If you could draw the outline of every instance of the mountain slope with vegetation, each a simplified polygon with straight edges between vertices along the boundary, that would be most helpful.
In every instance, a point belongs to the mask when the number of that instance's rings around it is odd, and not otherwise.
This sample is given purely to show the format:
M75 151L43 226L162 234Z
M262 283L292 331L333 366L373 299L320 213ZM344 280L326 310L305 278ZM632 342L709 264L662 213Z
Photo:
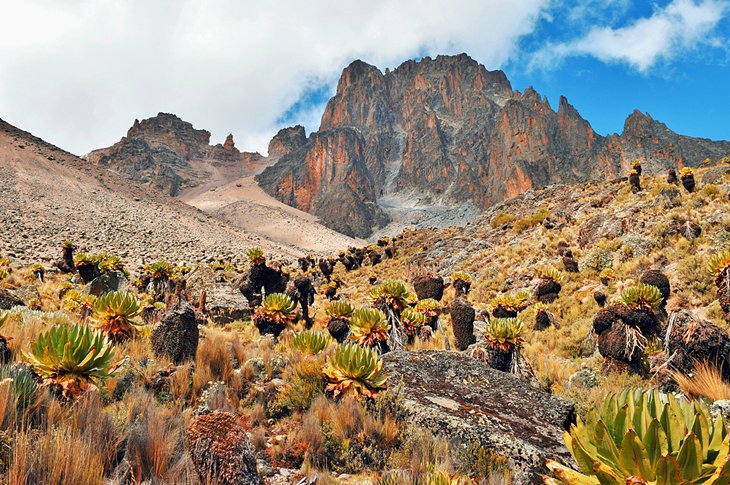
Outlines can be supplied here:
M98 257L72 257L73 243L67 242L59 265L27 265L13 257L0 259L0 376L0 414L6 453L0 454L0 475L16 483L102 483L359 483L386 484L565 483L722 483L730 478L729 440L730 394L730 165L725 158L678 174L645 175L638 160L628 178L531 189L490 209L467 227L412 229L366 246L345 248L331 256L272 261L266 249L249 247L245 263L226 257L190 268L162 260L138 269L110 251Z

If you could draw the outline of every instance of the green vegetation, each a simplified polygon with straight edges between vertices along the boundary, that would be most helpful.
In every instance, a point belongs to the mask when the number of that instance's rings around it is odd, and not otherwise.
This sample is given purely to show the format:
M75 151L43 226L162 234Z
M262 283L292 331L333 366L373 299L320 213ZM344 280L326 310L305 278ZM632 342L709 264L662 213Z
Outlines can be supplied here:
M566 445L580 467L580 473L552 460L548 460L548 466L558 479L547 479L547 484L602 484L644 483L671 484L690 483L718 484L730 481L730 467L727 426L721 415L713 419L706 405L698 401L686 401L656 391L626 390L618 394L608 396L600 406L595 406L583 420L579 419L565 436Z
M387 376L383 369L383 362L374 350L353 344L345 343L338 346L331 358L327 359L323 372L328 382L327 391L332 392L336 398L339 394L356 396L375 397L378 392L386 388Z

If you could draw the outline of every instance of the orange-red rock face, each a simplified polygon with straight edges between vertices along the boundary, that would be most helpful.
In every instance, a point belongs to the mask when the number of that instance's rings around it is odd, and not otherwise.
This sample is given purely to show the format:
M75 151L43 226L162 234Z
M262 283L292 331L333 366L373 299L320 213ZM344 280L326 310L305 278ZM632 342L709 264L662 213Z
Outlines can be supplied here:
M296 149L283 150L272 140L279 161L259 176L259 183L268 193L320 217L324 223L351 235L365 236L386 219L376 201L383 195L418 193L441 203L457 205L470 201L483 208L532 188L554 183L604 179L626 173L633 159L641 158L646 171L657 171L684 163L698 163L707 157L717 158L730 152L730 143L678 136L647 115L636 112L627 119L623 135L600 136L562 96L556 113L545 99L530 88L521 93L513 90L503 71L489 71L464 54L405 62L395 70L383 72L359 60L344 69L334 97L327 104L319 130L302 143L303 130Z

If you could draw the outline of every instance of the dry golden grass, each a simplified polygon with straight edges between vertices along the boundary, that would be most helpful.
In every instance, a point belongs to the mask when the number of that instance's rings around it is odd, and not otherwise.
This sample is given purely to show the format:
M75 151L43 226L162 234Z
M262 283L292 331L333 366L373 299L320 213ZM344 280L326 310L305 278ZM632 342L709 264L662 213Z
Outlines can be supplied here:
M672 377L677 383L684 394L692 398L706 398L713 401L730 399L730 383L724 380L721 373L716 366L706 363L700 363L694 369L690 376L679 372L671 372Z

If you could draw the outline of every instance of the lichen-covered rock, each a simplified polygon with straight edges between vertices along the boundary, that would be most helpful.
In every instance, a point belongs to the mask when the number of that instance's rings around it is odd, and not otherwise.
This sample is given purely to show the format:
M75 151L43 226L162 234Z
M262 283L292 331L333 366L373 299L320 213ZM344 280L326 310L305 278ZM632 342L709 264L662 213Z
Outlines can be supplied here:
M0 310L8 310L16 306L26 306L22 299L17 296L4 288L0 287Z
M108 292L123 291L127 288L129 283L127 278L122 271L112 271L102 274L91 281L87 290L90 295L99 296Z
M238 485L245 484L256 485L262 483L257 471L255 450L241 424L233 414L222 411L216 411L194 418L190 423L186 440L186 445L201 483L215 483L219 485Z
M222 325L235 321L245 320L250 318L252 313L247 299L238 291L226 283L217 283L206 290L205 307L205 311L210 320L215 324Z
M727 332L708 321L701 321L685 310L680 310L672 313L669 319L665 346L673 367L685 373L692 372L696 364L703 363L710 365L717 366L726 380L730 379L730 337Z
M549 457L572 464L572 459L563 442L563 432L576 419L572 402L551 396L516 376L495 370L463 353L443 351L420 351L416 352L394 351L383 357L386 370L390 374L389 382L400 383L404 408L410 421L456 443L464 444L475 441L507 459L511 468L514 484L541 483L539 474L546 473L544 462Z
M152 332L151 339L152 349L155 355L169 357L176 365L188 360L194 360L196 355L198 345L199 335L195 312L188 303L183 301L169 310Z
M617 238L624 234L623 221L610 215L599 214L586 221L581 227L579 233L578 241L581 247L585 247L594 244L600 240L608 240Z

